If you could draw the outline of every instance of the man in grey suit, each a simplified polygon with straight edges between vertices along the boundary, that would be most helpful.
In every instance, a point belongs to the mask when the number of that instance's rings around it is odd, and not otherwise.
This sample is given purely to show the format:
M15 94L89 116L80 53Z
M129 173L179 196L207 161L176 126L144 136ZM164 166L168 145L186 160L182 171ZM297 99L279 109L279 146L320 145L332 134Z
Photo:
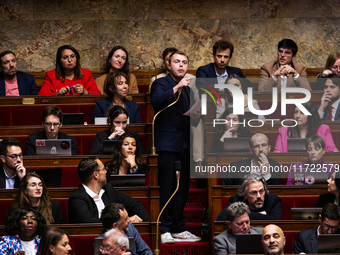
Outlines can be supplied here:
M250 227L250 221L249 217L250 211L249 207L243 202L236 202L230 205L226 211L227 217L227 222L229 229L216 236L213 240L215 252L216 255L235 254L236 252L236 234L240 233L244 234L248 233L253 234L261 234L263 229L263 228Z

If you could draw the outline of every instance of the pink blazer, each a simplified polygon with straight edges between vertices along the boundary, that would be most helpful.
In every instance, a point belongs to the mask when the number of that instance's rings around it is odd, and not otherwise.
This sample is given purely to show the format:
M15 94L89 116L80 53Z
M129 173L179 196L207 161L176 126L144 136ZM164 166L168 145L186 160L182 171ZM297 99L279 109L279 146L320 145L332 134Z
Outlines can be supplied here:
M325 150L326 152L333 151L339 151L336 147L334 143L333 138L328 125L322 124L318 129L316 134L322 137L325 142L326 146ZM276 141L275 148L274 152L287 152L287 140L288 136L287 133L288 127L282 127L279 129L279 133Z

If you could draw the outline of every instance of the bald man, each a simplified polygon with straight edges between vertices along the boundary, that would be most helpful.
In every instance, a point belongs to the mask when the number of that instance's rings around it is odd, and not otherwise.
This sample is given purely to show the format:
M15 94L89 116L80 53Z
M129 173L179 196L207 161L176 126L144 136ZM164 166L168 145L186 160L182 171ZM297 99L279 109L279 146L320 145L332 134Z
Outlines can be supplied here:
M270 224L265 227L262 233L262 236L261 241L263 249L266 255L283 255L285 243L286 241L284 234L281 228L276 225L272 224Z

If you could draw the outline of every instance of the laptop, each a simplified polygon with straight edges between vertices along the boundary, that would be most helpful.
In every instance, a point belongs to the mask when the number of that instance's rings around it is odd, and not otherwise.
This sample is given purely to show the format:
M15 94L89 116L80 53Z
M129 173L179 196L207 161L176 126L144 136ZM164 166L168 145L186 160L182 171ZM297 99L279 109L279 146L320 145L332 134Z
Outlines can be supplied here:
M63 125L84 125L84 113L63 113Z
M112 140L104 140L103 143L103 154L106 155L111 155L113 153L113 149L116 142L116 140L114 139Z
M287 138L287 144L288 152L302 152L306 151L306 149L305 145L308 139L309 138Z
M145 186L146 184L146 178L145 174L134 174L120 175L116 175L112 174L111 176L110 174L110 178L109 182L115 187L120 186Z
M236 234L236 254L264 254L264 252L261 243L261 234Z
M101 255L101 253L99 249L102 244L103 238L104 237L98 237L94 239L94 253L92 254L97 255ZM129 241L129 251L133 251L134 247L134 238L132 237L128 237Z
M227 152L249 152L249 137L239 137L237 138L225 138L224 141L224 151Z
M318 236L318 253L334 253L332 254L340 253L340 234L323 234Z
M71 148L71 139L38 139L35 141L36 149L36 155L40 155L65 156L71 156L72 153Z
M48 169L42 168L38 168L40 169L31 169L30 172L34 172L38 174L42 177L44 181L46 186L49 188L57 187L61 187L62 169L63 168L46 168Z
M321 215L322 208L291 208L291 216L292 220L318 220L319 216L320 213Z
M328 169L326 168L314 169L316 168L302 168L300 169L296 169L296 171L295 172L293 168L291 171L292 185L304 185L321 184L325 184L327 183L328 175Z

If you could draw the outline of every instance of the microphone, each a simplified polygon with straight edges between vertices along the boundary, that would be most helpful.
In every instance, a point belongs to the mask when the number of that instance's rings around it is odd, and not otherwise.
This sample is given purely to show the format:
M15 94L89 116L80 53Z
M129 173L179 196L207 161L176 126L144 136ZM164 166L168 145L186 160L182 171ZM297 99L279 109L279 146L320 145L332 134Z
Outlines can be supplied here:
M179 188L180 173L181 167L181 162L179 161L175 161L174 164L174 169L176 170L176 174L177 186L173 194L172 195L163 207L158 216L156 223L156 247L154 251L154 255L160 255L160 251L159 246L160 248L159 231L159 223L160 217L164 210L167 206L178 190Z

